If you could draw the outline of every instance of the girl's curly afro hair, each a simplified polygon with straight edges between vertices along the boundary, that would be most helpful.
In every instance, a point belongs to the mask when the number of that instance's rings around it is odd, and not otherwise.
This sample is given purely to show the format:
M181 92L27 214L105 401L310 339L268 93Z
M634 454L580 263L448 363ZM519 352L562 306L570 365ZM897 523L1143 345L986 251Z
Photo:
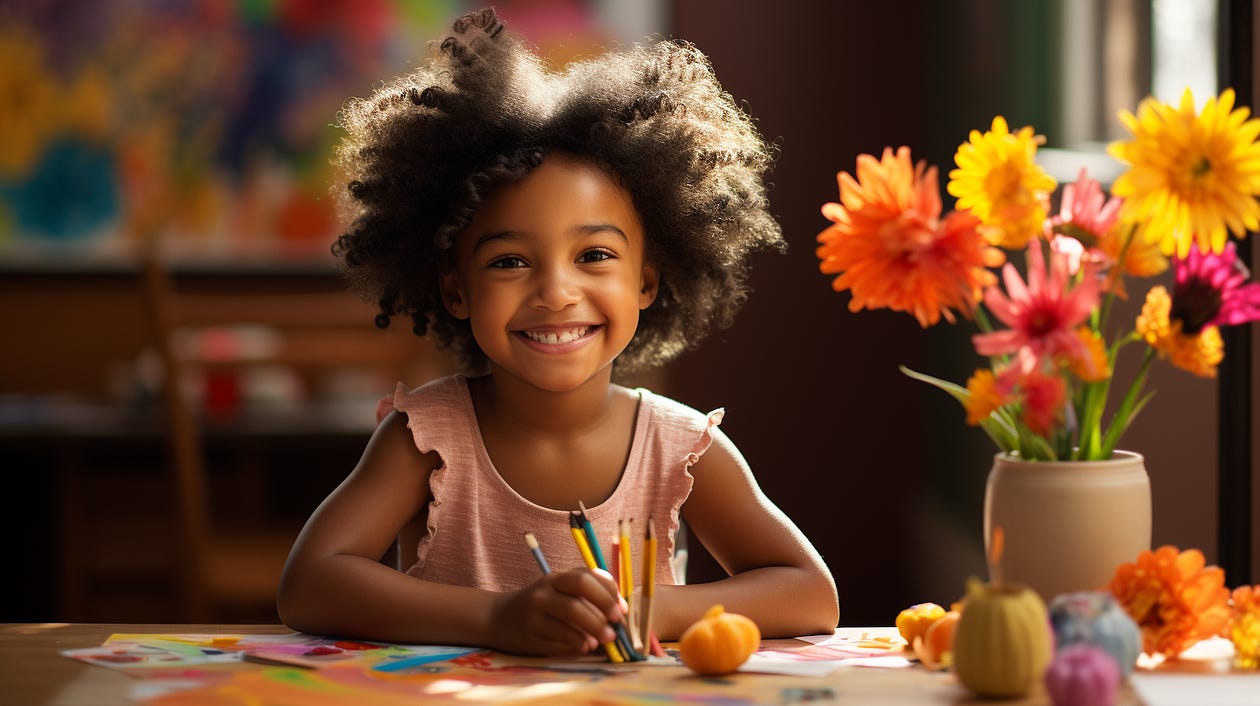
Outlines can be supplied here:
M347 182L334 192L349 229L332 245L355 289L381 306L376 325L386 327L393 315L409 315L419 336L427 334L441 347L456 353L467 369L481 369L485 361L467 322L450 316L442 303L438 278L451 264L453 242L491 190L503 182L522 178L551 151L564 151L593 160L613 175L630 194L646 229L647 259L659 267L660 285L656 301L642 313L637 333L616 363L624 371L663 363L697 344L713 325L728 327L746 296L746 255L754 249L785 247L780 228L769 212L762 178L772 165L774 152L714 76L709 60L689 42L664 40L576 63L553 73L503 25L491 8L459 17L450 36L435 45L425 65L384 85L366 99L350 99L340 114L346 135L335 152Z

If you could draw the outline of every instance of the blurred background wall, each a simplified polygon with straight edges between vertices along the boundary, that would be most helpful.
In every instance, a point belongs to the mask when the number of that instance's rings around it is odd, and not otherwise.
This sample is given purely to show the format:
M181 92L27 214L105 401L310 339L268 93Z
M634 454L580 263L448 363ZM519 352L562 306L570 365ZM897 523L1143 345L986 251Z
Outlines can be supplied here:
M151 554L169 569L163 425L156 404L151 331L136 282L138 254L154 243L177 276L201 287L266 294L275 288L341 290L326 249L337 231L327 196L337 105L410 66L468 2L444 1L157 3L124 0L88 5L27 0L0 8L0 323L0 462L10 479L4 509L23 580L9 583L4 619L161 620L179 616L156 577L108 587L84 584L74 555L91 537L106 538L117 561ZM691 40L709 55L720 79L782 150L769 197L790 245L788 253L754 256L749 301L734 324L646 381L696 408L727 407L724 428L745 453L765 490L810 535L837 577L844 625L888 624L907 604L958 599L966 576L983 573L981 526L984 483L994 450L950 397L898 373L898 364L961 382L975 365L966 322L923 330L910 316L881 311L853 314L817 268L814 237L827 225L818 208L837 199L836 172L853 170L856 156L903 144L941 170L942 188L957 145L1000 113L1014 126L1032 125L1047 138L1046 160L1062 184L1084 163L1102 180L1116 166L1099 156L1101 144L1121 136L1116 114L1152 91L1171 101L1190 83L1200 103L1220 81L1215 40L1233 2L1158 0L915 1L517 0L496 5L554 63L657 32ZM370 430L370 407L398 373L414 384L445 370L421 342L412 342L415 366L316 382L279 367L224 388L199 377L203 404L228 404L206 438L213 474L234 480L219 491L229 506L245 504L296 532L307 514L353 465ZM1157 364L1147 388L1159 391L1121 446L1145 454L1154 494L1154 541L1216 552L1217 385ZM291 412L319 407L351 420L331 433ZM287 423L254 424L253 408L289 413ZM702 551L692 559L694 580L717 575ZM129 534L118 528L146 512L154 521ZM365 340L384 340L371 326L371 307L363 308ZM256 340L236 331L230 345Z

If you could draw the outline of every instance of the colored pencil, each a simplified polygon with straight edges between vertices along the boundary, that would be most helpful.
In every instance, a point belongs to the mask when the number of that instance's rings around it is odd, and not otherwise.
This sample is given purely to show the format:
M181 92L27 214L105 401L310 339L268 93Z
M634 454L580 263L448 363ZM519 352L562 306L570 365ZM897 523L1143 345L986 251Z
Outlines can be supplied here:
M549 566L543 554L535 537L532 533L526 532L525 535L526 542L530 549L543 574L547 574L551 573Z
M618 523L619 551L618 559L621 569L619 580L619 590L628 607L629 630L631 641L636 650L642 650L645 644L639 630L639 606L634 596L634 581L631 538L631 519L620 519Z
M609 571L615 583L617 584L619 594L621 590L620 557L619 541L615 532L611 539L610 554L612 560L609 565Z
M598 568L590 548L587 544L580 522L575 515L570 514L570 528L576 544L586 566L591 569ZM624 659L621 653L622 648L614 642L610 642L603 645L611 661L618 663L626 661L628 657Z
M620 562L621 566L620 589L623 597L628 600L632 597L633 587L632 554L630 540L630 521L622 519L618 523L618 528L620 548Z
M597 563L592 549L598 550L598 542L594 543L593 547L586 541L587 534L583 528L583 524L590 524L580 519L574 511L570 516L571 533L588 568L593 569L600 568ZM623 624L618 622L611 624L617 636L617 643L623 653L626 661L640 661L646 658L635 650Z
M579 510L571 512L571 530L573 526L579 527L586 539L587 546L597 566L602 569L610 572L618 583L620 592L621 582L620 571L615 570L620 568L619 554L613 554L615 562L611 568L604 555L592 524L586 516L586 509L583 502L579 500ZM618 632L618 637L623 646L622 648L629 660L645 658L634 649L634 644L627 633L624 625L617 623L613 626Z
M582 528L586 535L588 544L590 546L598 567L606 571L610 571L609 566L603 554L599 544L593 527L586 515L586 508L580 499L579 502L579 513L578 517Z
M652 638L651 627L651 614L655 580L655 568L657 549L657 540L655 535L653 518L648 516L644 540L642 586L639 617L640 627L640 635L645 645L650 644Z

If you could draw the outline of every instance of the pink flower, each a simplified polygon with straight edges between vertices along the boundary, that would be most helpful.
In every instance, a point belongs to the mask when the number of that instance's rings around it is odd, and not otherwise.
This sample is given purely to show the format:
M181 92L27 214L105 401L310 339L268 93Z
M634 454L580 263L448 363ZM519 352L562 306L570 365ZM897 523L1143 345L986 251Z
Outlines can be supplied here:
M1194 335L1207 326L1230 326L1260 320L1260 283L1243 284L1251 276L1244 264L1237 259L1235 243L1227 242L1221 254L1203 253L1196 244L1192 244L1186 258L1174 260L1175 281L1170 318L1181 322L1183 334Z
M1048 220L1048 230L1072 237L1090 247L1094 246L1116 225L1123 199L1116 197L1108 199L1098 182L1087 177L1086 169L1082 168L1075 183L1064 186L1060 212Z
M1087 263L1074 287L1070 285L1069 259L1066 255L1051 251L1048 269L1040 241L1033 241L1027 250L1028 280L1026 284L1012 264L1007 262L1002 271L1006 295L996 287L986 289L984 303L997 319L1007 325L1009 329L973 336L973 342L978 353L986 356L1015 355L1020 374L1027 374L1040 363L1093 361L1088 347L1076 333L1076 328L1086 321L1099 302L1102 285L1093 266Z

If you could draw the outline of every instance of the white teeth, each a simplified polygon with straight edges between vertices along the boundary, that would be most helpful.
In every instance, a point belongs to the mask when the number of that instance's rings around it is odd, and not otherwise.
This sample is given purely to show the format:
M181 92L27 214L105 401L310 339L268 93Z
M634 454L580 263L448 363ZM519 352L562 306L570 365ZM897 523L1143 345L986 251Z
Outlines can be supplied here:
M586 327L576 328L563 331L548 331L544 332L526 331L522 332L525 336L535 341L546 344L558 344L570 342L578 339L584 336L590 331L591 327L586 325Z

